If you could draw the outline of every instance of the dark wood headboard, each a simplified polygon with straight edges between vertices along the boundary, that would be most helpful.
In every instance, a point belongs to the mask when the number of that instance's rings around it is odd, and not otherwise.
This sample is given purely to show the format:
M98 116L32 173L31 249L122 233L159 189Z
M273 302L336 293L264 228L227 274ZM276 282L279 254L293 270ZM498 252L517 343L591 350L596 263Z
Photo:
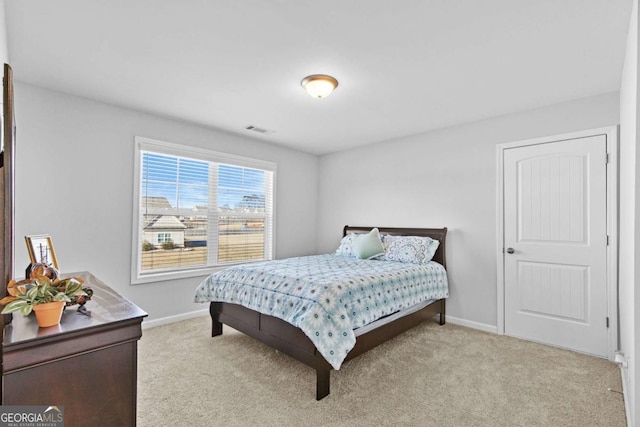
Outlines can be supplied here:
M432 260L442 264L446 269L446 259L445 255L446 251L446 240L447 228L400 228L378 227L379 232L382 234L429 237L440 242L440 244ZM366 233L376 227L368 227L350 226L346 225L343 230L343 237L351 233Z

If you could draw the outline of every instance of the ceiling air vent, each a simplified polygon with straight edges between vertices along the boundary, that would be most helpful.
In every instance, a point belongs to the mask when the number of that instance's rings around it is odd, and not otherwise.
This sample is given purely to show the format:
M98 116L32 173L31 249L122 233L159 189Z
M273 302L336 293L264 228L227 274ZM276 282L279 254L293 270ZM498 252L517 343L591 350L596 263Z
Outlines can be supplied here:
M275 131L262 128L252 125L248 125L244 127L244 129L262 134L270 134L275 133Z

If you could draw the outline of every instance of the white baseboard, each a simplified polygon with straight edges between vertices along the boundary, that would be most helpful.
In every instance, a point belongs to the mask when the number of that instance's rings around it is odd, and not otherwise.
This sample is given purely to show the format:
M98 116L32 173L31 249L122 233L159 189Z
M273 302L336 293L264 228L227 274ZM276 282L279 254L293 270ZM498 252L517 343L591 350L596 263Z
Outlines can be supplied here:
M481 323L459 318L453 317L447 314L445 317L446 322L479 330L487 332L497 334L497 326L490 325Z
M209 309L208 308L200 310L164 317L156 319L148 320L144 320L142 323L142 330L147 329L163 325L194 318L209 315Z
M630 408L630 403L628 400L628 390L629 390L627 381L626 368L623 368L620 364L620 371L622 382L622 388L624 401L625 411L628 426L631 427L633 426L633 420L631 419Z

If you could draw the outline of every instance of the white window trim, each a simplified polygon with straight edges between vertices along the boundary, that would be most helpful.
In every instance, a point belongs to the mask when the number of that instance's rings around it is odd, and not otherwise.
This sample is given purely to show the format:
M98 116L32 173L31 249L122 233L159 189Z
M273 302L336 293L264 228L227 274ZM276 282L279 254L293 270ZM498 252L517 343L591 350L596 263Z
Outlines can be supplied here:
M193 277L202 277L224 269L232 265L252 262L252 261L204 267L190 267L183 270L178 270L163 272L140 274L140 248L142 244L140 229L140 173L141 151L148 151L180 157L190 157L195 159L219 163L226 163L237 166L266 170L273 173L273 180L272 197L270 201L272 205L272 218L275 219L276 211L276 163L189 146L144 137L136 136L134 147L133 211L132 232L131 282L133 285ZM275 255L276 235L276 226L274 220L272 226L271 246L265 248L265 254L269 259Z

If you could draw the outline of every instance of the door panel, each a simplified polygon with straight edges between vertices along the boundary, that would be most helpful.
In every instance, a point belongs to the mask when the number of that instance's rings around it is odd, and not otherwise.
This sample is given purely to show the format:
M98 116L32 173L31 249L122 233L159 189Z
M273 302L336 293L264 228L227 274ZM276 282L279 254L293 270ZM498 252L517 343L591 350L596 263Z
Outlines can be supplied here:
M589 157L564 154L559 154L554 156L536 157L519 160L517 164L520 203L518 203L518 241L569 243L585 244L587 207L585 203L584 192L586 163Z
M606 136L599 135L588 137L508 149L504 153L504 247L513 248L504 254L505 279L505 334L607 357L606 220Z
M589 268L584 266L561 265L546 263L538 263L522 261L518 264L518 281L521 291L520 308L522 312L566 320L569 319L586 323Z

